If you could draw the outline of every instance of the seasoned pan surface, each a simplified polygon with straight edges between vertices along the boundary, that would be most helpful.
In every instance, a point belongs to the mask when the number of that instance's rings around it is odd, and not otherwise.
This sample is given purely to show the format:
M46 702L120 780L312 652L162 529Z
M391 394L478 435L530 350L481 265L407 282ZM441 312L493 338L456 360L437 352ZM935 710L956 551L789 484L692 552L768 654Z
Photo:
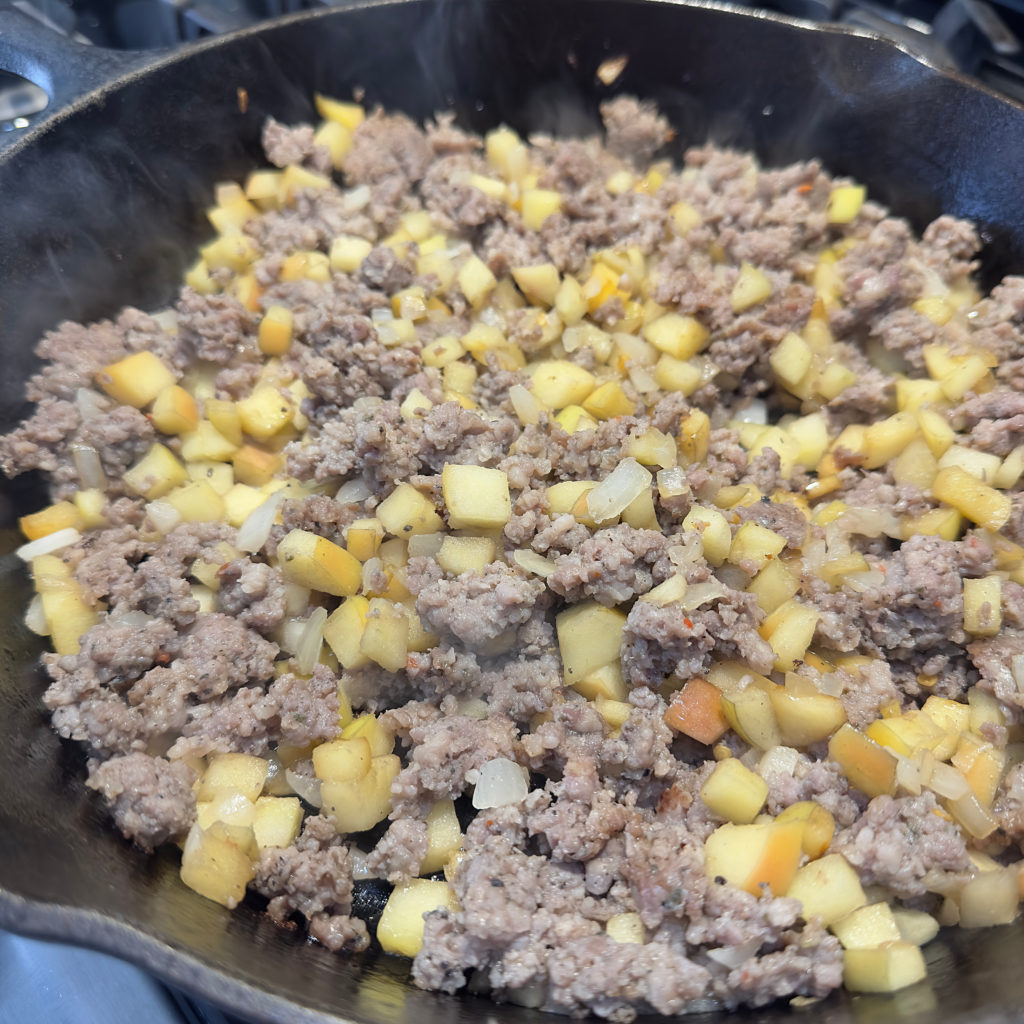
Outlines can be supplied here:
M988 280L1024 268L1024 110L918 62L887 43L828 28L799 26L755 15L649 0L478 0L472 3L407 0L302 16L166 57L97 89L0 155L0 339L5 369L0 388L4 430L19 419L33 341L61 319L94 320L128 303L156 309L169 298L204 227L202 212L217 180L239 176L259 159L259 131L268 114L289 122L312 117L313 90L341 96L362 87L367 100L423 117L449 107L468 128L480 130L504 121L522 130L583 133L595 129L597 102L619 91L655 99L677 129L676 150L707 139L754 150L769 165L817 156L833 171L858 177L878 197L921 227L942 210L978 221L987 240L983 273ZM45 684L35 665L40 643L19 624L30 590L20 563L9 552L0 559L0 584L7 613L0 624L0 927L96 946L117 953L241 1015L264 1021L454 1022L551 1020L524 1009L421 993L408 985L404 961L380 956L340 957L280 930L252 910L230 913L183 888L173 855L144 856L114 833L98 800L85 790L83 756L51 733L38 701ZM928 948L933 981L890 998L838 996L801 1012L832 1024L869 1020L1006 1021L1024 1016L1024 926L945 935ZM40 499L31 481L18 481L0 493L5 525ZM608 88L594 76L600 62L620 54L630 58L621 77ZM795 1012L785 1007L742 1015L748 1021L789 1021ZM8 529L2 550L11 552L18 540Z

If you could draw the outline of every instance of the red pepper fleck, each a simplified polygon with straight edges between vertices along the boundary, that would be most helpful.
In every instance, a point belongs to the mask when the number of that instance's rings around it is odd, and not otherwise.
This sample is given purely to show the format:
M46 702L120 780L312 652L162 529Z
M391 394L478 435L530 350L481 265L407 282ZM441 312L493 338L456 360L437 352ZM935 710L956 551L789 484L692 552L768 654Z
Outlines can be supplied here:
M693 629L693 621L688 617L684 617L684 625L689 629Z

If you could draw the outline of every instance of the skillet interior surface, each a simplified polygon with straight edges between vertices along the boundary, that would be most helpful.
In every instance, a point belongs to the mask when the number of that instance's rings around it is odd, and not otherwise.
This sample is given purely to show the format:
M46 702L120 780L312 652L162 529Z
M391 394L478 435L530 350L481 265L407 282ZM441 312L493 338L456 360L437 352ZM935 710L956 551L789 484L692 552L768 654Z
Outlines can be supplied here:
M30 349L42 331L66 318L89 320L112 314L125 303L155 310L168 301L196 243L209 233L202 215L216 181L239 177L260 160L259 129L269 113L287 122L313 118L312 91L344 96L362 87L367 101L423 118L440 109L454 109L462 126L482 130L504 121L520 129L580 134L597 128L597 102L620 91L656 99L676 128L675 153L706 139L753 150L769 165L818 156L832 172L852 175L919 228L942 210L980 222L986 242L982 275L989 281L1024 268L1024 111L919 63L888 44L829 29L796 27L756 15L642 0L478 0L473 3L409 0L303 16L173 55L81 101L0 156L0 341L6 371L0 380L0 427L10 428L23 413L22 384L35 363ZM98 800L84 789L84 756L52 735L38 701L45 684L35 664L41 646L20 623L30 588L16 557L0 557L0 593L9 613L0 620L0 926L105 948L252 1019L435 1024L473 1020L538 1022L552 1019L524 1009L421 993L407 985L405 962L381 956L339 957L280 930L250 908L230 914L182 887L171 852L145 857L114 833ZM803 1012L830 1024L894 1018L917 1022L1018 1020L1024 1005L1023 925L982 932L945 933L927 949L932 979L893 998L837 996ZM0 491L4 525L43 500L38 481L20 480ZM623 54L630 62L611 88L594 77L601 61ZM791 1020L794 1012L785 1007L737 1015L750 1022ZM19 541L7 529L2 550L9 553Z

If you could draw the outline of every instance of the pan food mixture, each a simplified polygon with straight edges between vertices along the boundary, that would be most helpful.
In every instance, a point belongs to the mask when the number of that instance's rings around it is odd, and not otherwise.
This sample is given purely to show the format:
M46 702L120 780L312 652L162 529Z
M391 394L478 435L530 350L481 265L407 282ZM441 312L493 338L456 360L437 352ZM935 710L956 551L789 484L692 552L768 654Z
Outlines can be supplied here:
M184 883L230 908L244 899L335 950L363 950L374 930L353 913L354 892L394 885L374 934L384 950L409 956L416 984L449 993L464 988L547 1010L614 1018L820 997L836 989L891 992L926 977L921 947L943 926L1008 923L1018 912L1024 833L1024 279L1009 278L983 298L970 280L980 240L971 225L943 215L918 238L850 182L831 180L815 161L763 171L750 156L705 145L688 151L680 168L657 158L672 134L657 110L626 97L604 104L605 137L567 141L497 129L481 140L442 117L428 125L318 97L321 127L266 125L267 169L217 189L209 242L172 310L152 316L128 308L113 322L62 325L40 342L32 417L0 442L5 472L45 471L54 503L21 520L36 593L26 621L52 643L45 700L57 732L87 745L90 779L124 834L144 849L179 843Z

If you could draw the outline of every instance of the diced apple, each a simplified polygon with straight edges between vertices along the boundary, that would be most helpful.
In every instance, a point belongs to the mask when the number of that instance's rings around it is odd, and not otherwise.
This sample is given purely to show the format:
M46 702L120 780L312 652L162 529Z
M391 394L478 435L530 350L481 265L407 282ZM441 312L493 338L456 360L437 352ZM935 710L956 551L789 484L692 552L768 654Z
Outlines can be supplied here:
M266 356L283 356L291 346L293 335L293 312L288 308L277 304L268 306L260 322L257 338L259 348Z
M96 380L100 387L120 404L143 408L151 402L164 390L176 384L174 374L159 357L149 351L139 351L105 367L97 373Z
M860 907L831 925L831 929L845 949L869 949L878 947L888 942L901 941L902 937L891 909L887 903L881 902Z
M768 785L761 776L749 770L738 758L733 757L718 762L700 790L701 797L710 810L716 814L736 824L751 824L760 812L768 798Z
M742 262L739 274L733 286L730 297L732 308L735 313L741 313L765 301L772 294L772 284L768 277L760 270L747 262Z
M672 728L708 745L715 743L727 731L729 724L722 709L722 694L718 687L700 677L693 677L674 696L665 713L665 721Z
M300 832L303 814L299 799L295 797L262 796L257 799L255 807L255 816L252 827L257 846L261 849L272 848L286 848L292 845Z
M363 778L356 780L321 782L321 793L324 814L332 818L339 833L356 833L368 830L387 817L391 810L391 785L401 768L401 762L396 755L390 754L373 758L368 772Z
M513 279L531 304L548 308L554 307L561 283L559 272L554 264L546 263L515 268L511 271Z
M705 840L705 870L710 879L720 878L758 897L762 895L763 887L767 887L774 896L786 895L796 874L801 856L801 830L798 824L771 821L762 823L743 825L726 824L719 827Z
M976 636L994 636L999 632L1002 621L1001 607L1002 603L1002 579L996 574L980 578L964 578L963 583L964 623L965 631Z
M781 744L781 737L769 694L756 686L749 686L745 689L737 692L721 695L722 711L733 730L747 742L761 750L766 750Z
M402 482L375 509L376 517L388 533L402 537L438 532L444 525L434 506L433 501L408 483Z
M621 912L610 917L605 924L606 934L615 941L621 944L643 944L646 940L646 933L642 919L637 912Z
M428 843L427 852L420 865L419 874L431 874L442 869L447 861L461 848L463 836L453 802L450 797L436 802L425 820L428 832Z
M314 98L315 106L319 115L327 120L334 121L353 131L365 120L365 109L358 103L333 99L316 92Z
M814 801L801 801L784 808L775 819L780 822L796 822L802 827L802 850L812 860L821 857L828 848L833 838L835 827L834 817L826 808Z
M932 497L952 506L968 519L992 531L999 531L1009 518L1011 509L1011 501L1009 496L987 485L957 466L950 466L939 470L932 484Z
M388 899L377 927L376 935L383 951L413 958L418 954L423 943L425 913L444 908L453 911L457 908L454 895L447 882L422 879L415 879L395 887Z
M800 582L781 560L774 559L766 562L756 576L747 586L747 590L754 595L763 611L769 615L799 593Z
M205 832L196 824L191 829L184 845L180 872L183 883L201 895L230 909L234 908L243 899L247 885L256 872L253 860L248 851L222 826L215 825Z
M292 421L295 413L295 405L290 395L281 389L267 385L259 385L250 396L236 403L242 429L257 440L266 441Z
M594 389L596 382L594 375L587 370L567 360L548 360L537 363L531 370L532 391L536 399L545 407L551 409L561 409L569 405L580 405Z
M369 743L371 753L374 758L393 753L395 741L393 733L382 725L379 719L370 713L366 713L353 720L342 729L341 738L345 740L363 738Z
M262 791L268 773L268 762L262 758L236 753L215 754L211 759L200 781L197 796L197 800L210 800L223 791L233 791L241 794L251 801L255 801Z
M539 231L548 217L560 211L562 206L562 195L555 190L536 188L527 188L523 190L521 211L524 225L528 230Z
M1011 923L1016 917L1020 898L1018 873L1015 866L1005 867L1000 866L993 870L978 872L962 887L956 897L959 908L959 925L966 928L986 927Z
M785 538L774 532L751 521L742 524L733 537L728 558L733 564L751 564L759 569L770 559L779 554L787 544Z
M83 525L83 518L77 505L68 501L61 501L19 518L19 527L24 536L30 541L38 539L68 528L81 529Z
M363 736L355 736L348 739L339 739L322 743L312 750L312 759L316 778L327 781L352 781L361 779L370 771L372 753L369 741Z
M859 185L843 185L833 187L829 198L827 212L827 219L830 224L839 225L847 224L854 220L861 208L866 197L866 187Z
M445 463L442 472L442 492L448 512L449 523L454 529L473 528L480 529L503 528L511 517L511 505L507 475L503 471L480 466Z
M608 381L595 388L582 404L583 409L598 420L606 420L621 416L632 415L636 412L636 405L625 393L619 381Z
M732 534L728 523L723 514L717 509L701 505L693 505L683 520L682 527L684 531L700 531L703 554L709 564L716 567L721 565L729 555L732 543Z
M844 952L844 966L843 979L845 987L852 992L888 993L898 991L924 979L927 975L927 970L921 950L916 946L899 940L869 949L849 949Z
M470 571L481 571L495 559L496 544L490 537L467 537L446 536L436 556L437 563L448 573L455 575Z
M277 557L280 569L287 580L313 590L338 596L350 596L356 594L362 582L362 566L349 552L325 538L304 530L294 529L283 538L277 549Z
M844 706L839 698L821 693L796 693L787 688L773 688L770 696L783 743L790 746L804 748L828 738L847 720Z
M847 723L841 726L829 740L829 756L838 763L851 784L870 797L886 794L892 795L895 791L896 779L896 757Z
M360 651L387 671L398 672L406 667L408 655L409 627L404 608L385 598L372 598L367 609L366 619L360 643Z
M362 563L377 555L384 536L384 526L378 517L357 519L350 524L345 534L346 544L346 549Z
M174 488L186 482L188 478L187 470L171 451L158 442L153 444L146 456L124 473L123 480L128 488L148 500L152 500L162 497Z
M818 915L826 926L830 926L866 904L867 900L857 874L841 854L828 854L807 864L798 870L786 895L803 903L803 917L808 920L812 915Z
M678 438L678 444L680 460L685 466L703 462L707 456L710 437L710 420L707 414L701 410L693 409L680 422Z
M773 649L776 657L776 667L781 671L791 671L804 656L813 638L820 614L816 609L804 604L794 598L777 608L762 624L759 631Z
M456 278L459 287L472 307L478 309L497 284L497 279L484 262L477 255L471 255L464 262L457 273Z
M693 317L674 313L667 313L643 327L643 336L660 351L678 360L688 360L704 348L710 336L706 327Z
M893 916L898 928L902 940L918 946L922 946L933 940L939 933L939 923L933 916L923 911L901 908L893 908Z
M153 424L160 432L173 435L185 433L195 429L199 421L198 407L192 395L182 387L175 384L164 389L156 395L150 414Z
M566 684L571 686L607 664L618 661L626 617L621 611L605 607L593 601L585 601L572 606L556 615L556 631Z

